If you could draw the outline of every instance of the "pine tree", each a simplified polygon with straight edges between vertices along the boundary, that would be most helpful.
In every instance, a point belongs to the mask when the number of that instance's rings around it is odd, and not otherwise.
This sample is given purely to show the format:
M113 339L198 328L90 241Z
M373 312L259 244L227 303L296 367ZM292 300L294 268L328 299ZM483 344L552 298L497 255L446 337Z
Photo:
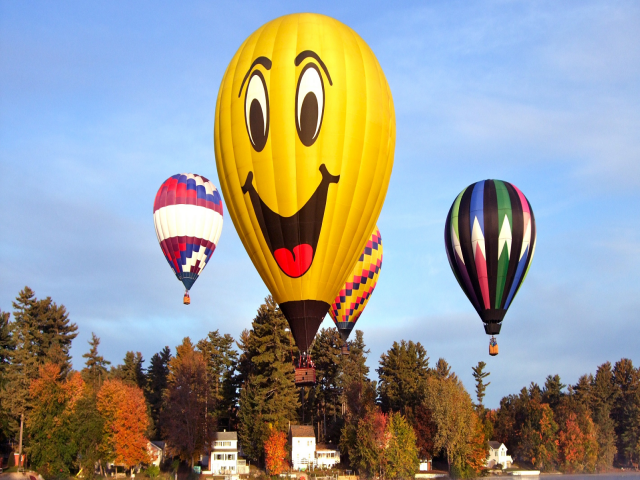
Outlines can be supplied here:
M91 348L88 353L83 354L83 358L86 358L85 367L82 371L82 374L85 381L93 390L97 392L105 379L107 378L107 371L106 366L110 365L110 362L104 359L104 357L98 354L98 348L101 340L92 331L92 338L88 342Z
M591 396L590 394L592 417L596 427L596 433L598 445L598 452L597 469L604 472L613 466L613 461L617 452L616 441L615 424L611 416L612 411L616 397L617 390L614 385L612 369L610 362L606 362L598 367L596 374L592 381Z
M35 294L29 287L25 287L20 293L13 304L14 311L13 320L10 325L13 348L10 354L10 362L6 367L4 379L4 387L0 392L3 409L7 410L9 417L7 426L10 432L16 434L19 438L19 450L22 454L22 443L27 437L24 433L24 420L29 407L29 390L31 379L36 378L38 374L41 341L39 320L34 311L37 301Z
M439 378L457 378L455 374L451 372L451 368L444 358L440 358L437 362L435 367L434 372Z
M491 374L488 372L484 372L484 368L486 367L486 363L482 361L479 361L476 367L472 367L473 372L473 376L476 382L476 392L477 404L479 409L483 410L483 399L485 395L486 386L490 385L490 382L484 383L485 378Z
M379 362L380 366L377 370L379 376L378 391L379 401L383 411L398 411L404 414L407 408L414 408L421 403L425 393L427 380L430 375L429 362L426 351L421 344L403 340L399 343L395 342L387 352L382 354Z
M359 423L376 407L376 384L368 378L369 370L366 361L369 351L365 346L362 330L356 330L354 339L348 342L350 351L349 355L341 357L341 365L340 386L342 390L341 398L344 421L340 436L340 447L346 461L350 462L353 467L357 465L360 453L357 447L359 427Z
M11 326L9 321L11 313L0 311L0 388L3 388L5 373L10 363L11 359L12 353L15 348L11 332Z
M84 383L80 375L76 372L64 380L61 371L63 366L53 363L46 363L40 367L38 377L31 382L30 393L33 400L32 407L27 422L28 429L31 440L30 454L31 462L48 478L59 478L69 474L69 470L76 456L76 451L70 419L84 388Z
M551 408L555 411L561 399L564 394L562 391L567 385L561 383L560 376L556 374L555 376L549 375L547 376L544 387L542 393L542 399L544 403L548 403Z
M236 372L238 360L238 352L233 348L234 340L229 334L220 335L218 330L208 333L208 337L198 342L197 349L203 354L207 367L207 379L212 396L216 404L216 415L219 425L223 425L231 430L235 424L234 418L238 399L238 380Z
M150 407L150 413L156 436L161 435L163 430L161 421L162 417L163 399L167 388L169 372L169 362L172 360L171 349L166 345L162 351L153 355L150 361L150 365L147 372L147 387L145 391L147 400Z
M317 336L312 348L311 354L316 366L316 386L309 389L310 397L309 405L316 418L322 422L322 427L318 433L319 437L332 442L337 442L342 424L339 404L341 364L341 349L342 341L336 329L321 329Z
M623 358L614 365L613 372L613 382L618 392L612 413L616 426L616 432L618 436L618 459L621 464L626 465L638 462L640 454L640 369L636 369L630 359Z
M294 371L292 353L292 339L286 319L270 295L260 307L252 323L252 328L248 335L243 335L239 344L243 350L240 363L244 381L241 392L239 410L239 438L246 454L255 460L262 459L264 451L264 443L269 435L268 425L283 432L291 421L297 421L297 410L300 405L298 398L299 394L294 382Z
M146 377L143 365L144 361L141 352L128 351L124 357L123 364L111 369L110 376L121 380L125 382L143 389L146 387Z
M58 306L49 296L47 298L37 301L35 305L35 315L38 319L39 329L40 327L39 338L40 342L38 355L41 361L52 361L61 366L62 375L65 376L71 371L71 361L70 350L72 342L77 336L77 324L70 323L69 316L64 305Z

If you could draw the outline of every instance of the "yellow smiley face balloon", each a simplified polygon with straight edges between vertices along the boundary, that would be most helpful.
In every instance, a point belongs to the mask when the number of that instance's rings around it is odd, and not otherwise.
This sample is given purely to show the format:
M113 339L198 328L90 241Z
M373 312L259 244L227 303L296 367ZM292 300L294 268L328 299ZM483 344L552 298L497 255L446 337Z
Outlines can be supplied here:
M218 94L214 134L217 169L230 216L253 263L287 318L299 350L306 352L330 306L359 257L376 223L384 201L392 169L395 140L395 117L391 93L382 69L372 51L354 31L334 19L322 15L303 13L280 17L262 26L243 43L228 66Z

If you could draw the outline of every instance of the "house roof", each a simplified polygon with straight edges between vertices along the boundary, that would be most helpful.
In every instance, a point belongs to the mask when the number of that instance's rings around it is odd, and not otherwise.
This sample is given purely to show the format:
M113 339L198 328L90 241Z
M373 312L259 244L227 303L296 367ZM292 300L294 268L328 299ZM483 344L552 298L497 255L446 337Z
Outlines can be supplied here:
M149 442L151 446L161 450L164 450L165 444L165 442L163 441L151 441Z
M217 432L213 434L213 439L214 441L227 440L236 440L237 442L237 432Z
M292 438L297 437L310 437L315 438L315 434L313 426L305 425L290 425L290 433Z
M324 443L320 443L316 445L316 451L338 451L337 446L332 444Z
M495 441L489 441L488 443L490 447L494 449L495 450L499 449L502 444L501 442Z

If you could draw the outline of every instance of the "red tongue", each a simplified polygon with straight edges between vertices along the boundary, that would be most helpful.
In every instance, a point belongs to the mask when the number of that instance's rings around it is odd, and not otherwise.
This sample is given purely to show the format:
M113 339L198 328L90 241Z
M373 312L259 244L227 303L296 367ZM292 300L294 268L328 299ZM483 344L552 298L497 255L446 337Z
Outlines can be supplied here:
M281 269L289 276L295 278L302 276L309 268L313 259L313 248L308 244L302 244L293 248L293 253L286 248L282 248L275 250L274 257Z

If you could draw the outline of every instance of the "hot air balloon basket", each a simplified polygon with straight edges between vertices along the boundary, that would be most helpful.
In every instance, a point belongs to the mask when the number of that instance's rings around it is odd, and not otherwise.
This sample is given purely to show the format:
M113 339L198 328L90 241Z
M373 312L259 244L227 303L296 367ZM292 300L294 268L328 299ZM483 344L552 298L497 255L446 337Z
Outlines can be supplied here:
M316 372L315 368L309 367L305 367L301 368L295 368L295 382L296 386L314 386L316 383Z
M493 336L490 341L489 348L489 354L492 356L497 356L499 352L499 348L496 340Z
M190 297L188 292L185 292L183 299L184 306L185 305L190 305L191 301L190 302Z
M341 348L341 354L345 356L348 356L350 351L350 349L348 345L343 345Z

